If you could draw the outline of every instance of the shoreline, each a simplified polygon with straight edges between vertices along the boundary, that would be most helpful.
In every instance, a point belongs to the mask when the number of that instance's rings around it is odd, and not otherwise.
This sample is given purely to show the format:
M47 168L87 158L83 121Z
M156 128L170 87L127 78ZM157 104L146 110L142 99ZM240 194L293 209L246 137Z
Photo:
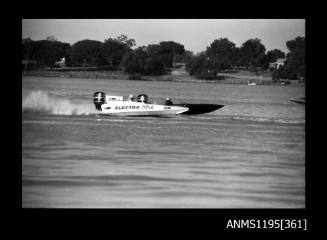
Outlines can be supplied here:
M65 72L53 71L30 71L26 73L22 72L22 77L26 76L47 77L75 78L98 79L112 79L117 80L121 79L131 81L153 81L176 82L203 83L226 84L238 84L247 85L249 80L248 78L239 78L230 76L226 76L225 80L214 80L196 79L191 76L181 75L183 76L175 75L149 76L142 76L141 79L129 79L128 74L125 74L120 71L94 71L90 72L86 71L69 71ZM278 83L274 83L270 81L264 81L260 83L256 83L256 85L271 85L294 86L305 86L305 82L301 83L297 82L285 85Z

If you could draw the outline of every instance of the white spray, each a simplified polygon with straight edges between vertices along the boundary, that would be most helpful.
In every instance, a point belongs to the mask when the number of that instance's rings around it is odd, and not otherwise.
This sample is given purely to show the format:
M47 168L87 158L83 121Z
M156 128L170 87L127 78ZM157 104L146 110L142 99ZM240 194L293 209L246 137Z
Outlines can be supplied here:
M95 112L93 104L89 102L85 102L75 103L68 99L49 96L47 92L40 90L36 91L32 91L23 99L22 108L22 112L44 112L49 114L64 115L86 115L91 114Z

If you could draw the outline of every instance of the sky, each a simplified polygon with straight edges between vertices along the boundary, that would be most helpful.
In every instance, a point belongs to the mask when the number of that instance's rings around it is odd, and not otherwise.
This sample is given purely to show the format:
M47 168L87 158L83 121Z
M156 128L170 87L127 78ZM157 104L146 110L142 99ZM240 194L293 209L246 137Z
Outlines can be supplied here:
M259 38L265 46L267 51L275 49L279 49L287 53L286 41L291 40L298 36L305 37L305 19L22 19L22 38L30 38L33 40L40 40L45 39L49 36L54 36L57 40L72 44L83 39L97 40L102 42L106 39L111 38L115 38L123 34L136 41L136 47L143 46L150 44L157 44L162 41L174 41L183 45L185 49L197 53L205 50L216 39L223 38L227 38L239 48L247 39Z

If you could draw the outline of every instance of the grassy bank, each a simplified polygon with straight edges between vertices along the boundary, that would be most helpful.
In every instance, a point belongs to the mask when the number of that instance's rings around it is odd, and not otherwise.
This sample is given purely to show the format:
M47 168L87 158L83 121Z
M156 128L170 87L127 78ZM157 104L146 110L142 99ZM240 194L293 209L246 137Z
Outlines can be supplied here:
M236 73L237 74L221 74L225 78L222 80L213 80L197 79L189 75L186 71L176 70L171 72L171 74L159 76L142 76L141 79L134 79L134 80L153 81L183 82L208 83L236 84L246 84L249 82L255 82L259 85L269 85L273 84L270 78L266 76L260 79L258 76L252 76L249 74L244 74L240 75ZM29 71L21 74L24 76L29 76L52 77L75 78L100 79L116 79L133 80L129 78L128 74L126 74L121 71L61 71L39 70L34 71ZM290 85L305 85L295 81Z
M243 83L244 81L237 79L232 79L234 78L223 80L213 80L197 79L187 74L183 75L176 75L172 74L157 76L143 76L139 79L130 79L128 75L120 71L91 71L93 72L87 71L67 71L63 72L57 71L48 71L50 70L44 71L39 70L37 71L30 71L21 74L24 76L29 76L52 77L75 78L101 79L119 79L132 80L155 81L183 82L218 83Z
M155 81L165 81L188 82L216 82L212 80L206 80L196 79L191 76L187 75L179 76L171 74L159 76L143 76L139 79L133 79L129 78L128 74L126 74L120 71L67 71L61 72L59 71L39 70L37 71L29 71L21 74L24 76L29 76L52 77L75 78L101 79L119 79L132 80Z
M98 79L96 78L103 79L126 79L129 77L128 76L120 71L66 71L60 72L62 71L35 70L37 71L29 71L21 74L24 76L32 76L53 77L74 78L81 78Z

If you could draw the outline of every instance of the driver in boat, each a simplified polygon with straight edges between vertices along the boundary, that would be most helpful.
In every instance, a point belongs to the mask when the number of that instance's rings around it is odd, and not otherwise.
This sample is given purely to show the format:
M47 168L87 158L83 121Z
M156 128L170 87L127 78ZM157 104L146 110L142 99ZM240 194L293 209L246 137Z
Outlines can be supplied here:
M168 97L167 96L165 103L165 105L172 105L173 104L170 98Z
M128 98L128 101L133 101L134 99L134 97L131 93Z

